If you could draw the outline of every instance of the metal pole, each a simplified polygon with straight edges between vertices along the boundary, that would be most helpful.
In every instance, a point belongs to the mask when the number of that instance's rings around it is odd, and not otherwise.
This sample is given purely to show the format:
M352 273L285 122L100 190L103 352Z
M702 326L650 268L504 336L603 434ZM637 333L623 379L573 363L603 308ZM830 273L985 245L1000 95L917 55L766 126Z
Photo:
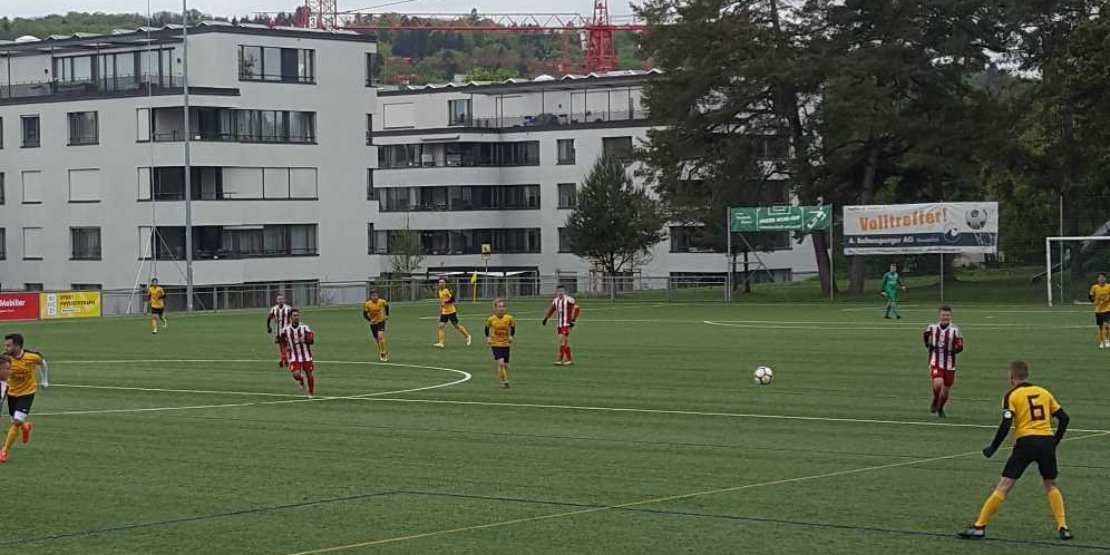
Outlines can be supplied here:
M830 303L835 302L835 289L836 285L834 260L835 256L835 236L834 221L831 215L830 215L829 240L829 263L830 285L830 291L829 293ZM830 206L830 214L832 213L832 209Z
M726 277L726 287L725 298L726 302L731 302L733 289L732 286L733 277L732 258L731 225L731 209L726 209L726 222L725 229L727 240Z
M1045 241L1046 271L1046 285L1048 305L1049 307L1053 306L1052 275L1051 238L1046 236Z
M188 13L187 0L182 0L182 16L183 20L182 33L183 88L184 138L184 171L185 205L185 238L187 311L191 313L194 309L193 256L193 246L191 176L191 138L190 121L189 86L188 45L187 39Z
M940 303L943 304L944 302L944 283L945 279L944 266L944 253L939 253L940 261Z
M1063 300L1064 296L1064 282L1065 284L1064 273L1065 269L1064 264L1064 246L1063 241L1059 241L1058 247L1059 251L1059 258L1061 267L1060 271L1061 275L1058 286L1060 291L1059 299ZM1058 211L1059 213L1058 230L1058 236L1064 236L1064 196L1062 192L1059 195ZM1052 271L1050 266L1049 271Z

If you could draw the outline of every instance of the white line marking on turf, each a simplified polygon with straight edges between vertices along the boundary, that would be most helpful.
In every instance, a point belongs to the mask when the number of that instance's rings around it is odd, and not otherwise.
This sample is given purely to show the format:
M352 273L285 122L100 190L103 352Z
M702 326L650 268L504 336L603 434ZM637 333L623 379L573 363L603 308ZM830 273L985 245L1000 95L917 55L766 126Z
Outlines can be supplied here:
M65 387L86 387L100 389L110 389L207 394L273 396L279 395L290 398L276 401L263 401L240 403L122 409L104 409L73 411L45 412L35 413L39 416L59 416L132 413L243 407L308 402L343 400L363 400L379 396L411 393L455 386L471 380L472 376L469 372L452 368L405 364L401 363L384 363L369 361L316 361L322 364L377 365L445 371L460 374L461 378L448 382L403 390L376 392L347 396L306 398L300 395L288 395L260 392L234 392L199 390L186 390L100 386L88 386L60 384L54 385ZM183 363L254 362L272 362L272 360L249 359L229 360L194 359L148 359L134 360L98 361L56 361L51 364L130 363L164 363L168 362Z
M702 323L715 326L754 329L787 329L800 330L827 329L831 326L835 326L844 331L865 331L888 330L905 331L905 328L917 329L927 325L922 322L890 322L883 324L870 324L858 325L854 322L818 321L772 321L750 320L703 320ZM961 328L993 328L1013 330L1043 330L1045 325L995 323L960 323ZM1055 329L1089 329L1090 325L1051 325Z
M676 495L652 498L620 504L571 510L547 514L433 531L297 552L288 555L314 555L403 542L431 537L509 526L513 525L582 515L613 510L618 510L693 498L732 492L839 477L943 461L981 454L978 450L962 453L844 470L814 475L780 479ZM1065 439L1065 441L1074 441L1105 436L1110 432Z

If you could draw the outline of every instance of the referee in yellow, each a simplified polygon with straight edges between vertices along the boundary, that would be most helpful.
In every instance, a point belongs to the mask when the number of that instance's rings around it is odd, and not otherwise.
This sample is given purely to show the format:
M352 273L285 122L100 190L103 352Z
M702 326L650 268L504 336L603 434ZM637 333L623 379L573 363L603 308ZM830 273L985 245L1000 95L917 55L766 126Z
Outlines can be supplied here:
M1070 540L1074 537L1067 526L1064 499L1056 484L1058 474L1056 448L1066 432L1070 418L1051 393L1046 389L1028 382L1029 366L1025 361L1014 361L1009 364L1009 376L1012 388L1005 397L1003 405L1003 418L991 444L982 450L985 457L990 458L1002 444L1011 427L1015 428L1015 444L996 487L984 504L974 525L958 533L961 538L980 539L986 537L986 528L994 514L1002 504L1008 493L1030 464L1037 463L1056 523L1058 536L1062 540ZM1054 416L1058 420L1058 426L1054 432L1051 421Z

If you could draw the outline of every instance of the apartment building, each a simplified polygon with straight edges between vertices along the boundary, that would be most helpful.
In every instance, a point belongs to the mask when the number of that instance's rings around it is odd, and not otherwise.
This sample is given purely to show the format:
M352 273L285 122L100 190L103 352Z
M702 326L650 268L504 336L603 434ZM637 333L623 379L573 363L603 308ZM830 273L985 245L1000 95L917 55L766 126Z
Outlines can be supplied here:
M185 54L180 26L117 31L106 35L80 34L0 43L0 289L128 289L154 269L162 282L171 286L185 284L185 132L183 83ZM364 280L379 273L380 257L368 255L359 232L376 216L377 204L366 199L364 182L375 155L364 139L363 115L375 113L376 96L369 70L376 46L367 36L345 31L324 31L206 22L188 28L192 231L195 283L201 288L225 284Z
M578 188L598 157L627 153L643 140L653 125L641 102L643 83L659 75L654 71L619 71L607 73L491 83L456 83L379 91L379 112L367 116L368 138L377 148L377 167L370 173L368 195L379 203L379 217L368 225L368 251L389 254L396 229L418 232L426 266L431 273L467 272L488 264L490 272L510 272L516 275L588 276L592 270L587 262L569 253L563 227L575 203ZM666 240L657 246L647 260L634 270L642 276L725 276L727 262L723 253L696 252L689 243L692 228L671 226ZM810 242L797 245L784 233L779 250L758 255L777 280L790 280L816 273ZM493 246L488 261L481 254L482 243ZM785 186L777 202L790 202Z

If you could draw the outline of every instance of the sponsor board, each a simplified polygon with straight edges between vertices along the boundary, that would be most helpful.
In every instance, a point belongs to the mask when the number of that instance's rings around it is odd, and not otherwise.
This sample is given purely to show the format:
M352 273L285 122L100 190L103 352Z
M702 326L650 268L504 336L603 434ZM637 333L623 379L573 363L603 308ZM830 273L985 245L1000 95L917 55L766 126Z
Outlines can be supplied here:
M998 205L994 202L961 202L917 204L856 206L845 206L843 212L844 233L843 242L845 255L949 253L975 253L992 254L997 252L998 240Z
M101 317L101 294L97 291L78 291L74 292L53 292L40 294L39 307L39 317L43 319L92 318Z
M7 320L34 320L39 318L40 310L40 293L0 293L0 321Z

